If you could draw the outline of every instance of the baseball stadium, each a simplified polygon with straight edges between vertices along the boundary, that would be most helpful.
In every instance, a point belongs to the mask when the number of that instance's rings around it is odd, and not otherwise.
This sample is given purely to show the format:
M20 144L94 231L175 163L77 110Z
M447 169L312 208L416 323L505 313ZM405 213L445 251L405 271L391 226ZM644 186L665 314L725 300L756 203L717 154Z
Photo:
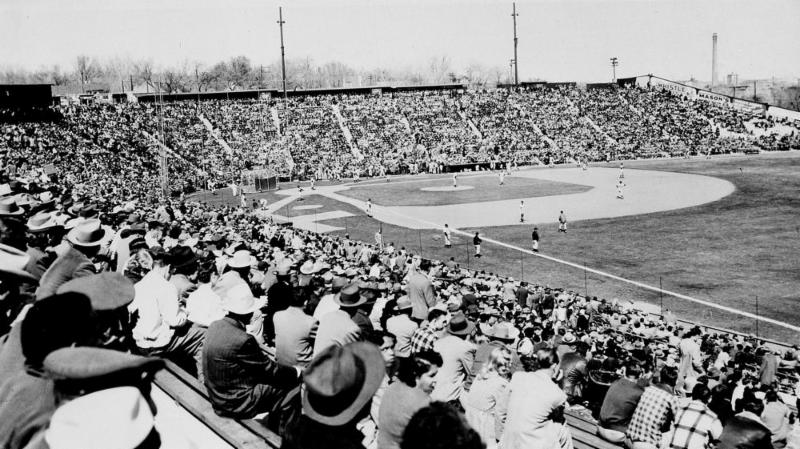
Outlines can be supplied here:
M703 37L702 61L711 81L682 78L606 19L626 10L666 42L660 19L685 15L679 7L609 0L601 6L524 2L520 4L324 5L312 1L273 8L277 21L270 43L281 58L265 67L242 55L219 62L156 66L152 59L76 57L73 70L33 69L34 55L1 50L0 79L0 448L293 448L475 448L800 448L800 309L800 111L800 91L794 82L763 76L743 60L761 54L757 43L721 53L755 75L751 81L732 72L722 79L720 50L731 26L697 5L678 42ZM227 45L250 47L233 36L254 34L245 17L264 7L247 2L234 13L209 0L193 11L155 5L83 12L110 36L108 10L121 26L144 14L165 44L143 47L156 60L197 51L214 55ZM627 38L626 59L610 57L610 83L543 50L525 16L536 11L568 49L573 39L554 30L576 14L588 30ZM454 60L433 56L423 71L395 67L381 56L394 48L396 58L414 62L425 53L411 35L406 46L392 40L377 54L364 40L361 56L333 51L331 43L290 34L302 32L344 42L353 30L318 28L328 21L385 37L415 22L424 44L452 48ZM468 30L497 11L511 59L507 69L457 64L460 51L490 58ZM285 34L346 62L369 58L388 68L365 70L336 61L318 66L286 54ZM60 24L44 25L63 6L5 6L21 22L11 27L12 38ZM797 34L797 5L778 1L749 19L791 37ZM198 36L195 44L174 37L193 17L214 22L214 14L242 21L228 36ZM796 54L764 71L800 70ZM619 65L638 54L651 67L629 70ZM673 63L694 69L691 47ZM493 43L501 27L491 22L483 36ZM562 68L525 65L537 56ZM436 17L448 23L435 33L426 25ZM575 75L548 82L539 73ZM433 42L450 32L465 40ZM767 33L741 32L759 42Z

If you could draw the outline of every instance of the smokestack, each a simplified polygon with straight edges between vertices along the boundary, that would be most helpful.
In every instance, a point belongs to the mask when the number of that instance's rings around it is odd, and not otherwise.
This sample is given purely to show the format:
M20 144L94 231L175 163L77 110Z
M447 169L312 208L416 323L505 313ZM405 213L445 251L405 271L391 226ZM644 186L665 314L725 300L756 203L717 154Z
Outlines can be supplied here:
M711 87L717 86L717 72L718 74L717 67L717 33L712 33L712 74Z

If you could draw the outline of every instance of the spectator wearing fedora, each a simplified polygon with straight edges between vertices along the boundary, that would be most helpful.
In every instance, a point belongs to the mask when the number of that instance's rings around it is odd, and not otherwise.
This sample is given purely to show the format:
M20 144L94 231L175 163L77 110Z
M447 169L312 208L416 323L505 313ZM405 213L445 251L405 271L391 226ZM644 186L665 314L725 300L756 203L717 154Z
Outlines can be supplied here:
M30 264L31 256L17 248L0 243L0 297L4 298L0 302L0 335L4 335L11 329L11 325L29 299L22 291L23 286L35 286L37 282L35 276L25 269ZM4 367L0 364L0 375Z
M275 333L273 317L276 312L286 310L292 302L295 293L291 283L291 268L292 264L290 260L283 260L279 264L275 272L277 282L268 289L267 294L268 301L265 312L265 339L268 344L273 344L275 337Z
M312 359L314 341L316 337L317 323L315 319L304 312L306 296L298 294L293 296L291 305L285 310L276 312L273 317L275 336L275 356L277 362L285 365L305 367Z
M36 302L30 308L18 328L19 347L13 339L3 345L1 358L10 365L1 367L8 374L0 380L0 448L23 448L46 423L55 406L52 380L45 375L43 365L45 358L54 351L63 347L88 345L94 343L91 302L85 295L73 293L46 297ZM23 359L18 361L14 356L18 349Z
M27 231L27 253L32 257L25 269L33 274L37 279L41 279L42 275L53 262L57 258L57 254L53 251L53 247L57 246L61 241L64 235L64 226L58 225L52 212L39 212L30 218L26 223Z
M86 276L97 273L92 259L98 255L104 242L109 238L108 229L102 225L99 219L88 219L77 225L68 232L66 239L70 245L67 251L56 259L42 276L39 287L36 292L37 298L42 298L53 294L60 285L77 277Z
M341 346L335 345L329 346L317 355L306 369L303 377L302 404L302 415L287 431L282 442L282 449L322 449L333 448L350 449L363 448L362 442L363 434L356 428L356 424L368 414L371 399L381 384L385 375L384 361L380 351L374 344L363 342L357 342Z
M75 293L82 294L89 298L93 311L93 319L97 340L94 345L109 349L131 352L136 351L136 345L132 335L132 327L127 307L133 300L135 296L135 288L133 283L122 275L111 272L104 272L99 274L74 279L60 286L56 294Z
M238 283L230 289L223 301L223 306L227 312L226 317L213 323L208 328L202 354L206 388L215 411L218 415L237 418L251 418L261 413L273 411L289 390L297 384L300 371L290 367L278 364L269 359L261 349L256 340L246 329L258 307L250 289L245 283Z
M411 354L411 338L419 327L417 323L411 320L410 316L413 306L408 296L404 295L398 299L395 308L396 315L389 318L386 322L386 327L387 331L395 336L396 342L394 351L397 358L408 358Z
M86 448L113 447L145 447L149 444L173 445L177 443L175 430L162 425L161 434L154 430L152 419L156 412L155 406L150 396L151 386L155 373L164 367L162 358L142 357L108 349L83 347L79 348L65 348L53 352L45 360L44 367L49 377L53 379L57 408L50 419L47 431L42 432L27 448L32 449L51 449L81 447ZM145 428L137 425L138 419L145 414L151 418ZM98 403L91 399L110 394L107 402ZM125 397L113 393L123 390L129 392ZM127 396L140 398L134 402L124 400ZM172 437L166 437L164 431L169 431Z
M197 287L192 278L195 278L198 268L198 259L193 250L189 247L180 245L175 245L169 252L171 271L169 282L175 286L177 290L179 299L183 302Z
M340 309L329 312L320 318L314 348L315 357L331 345L340 346L358 341L363 339L361 329L353 319L358 312L360 306L366 303L367 299L361 295L359 286L355 283L351 283L342 289L338 298L334 298Z
M436 377L436 386L430 396L435 400L447 402L456 402L464 392L467 381L473 375L472 370L476 349L476 345L469 340L476 329L476 325L459 312L452 317L448 325L447 333L434 344L434 350L442 356L443 364Z
M201 351L205 332L188 321L186 312L181 308L177 287L168 281L171 272L170 257L161 250L154 253L152 269L144 275L142 279L135 284L136 295L133 301L128 307L130 312L138 317L132 334L139 350L145 354L170 358L183 365L190 372L195 372L201 377ZM196 366L185 365L185 362L193 358Z

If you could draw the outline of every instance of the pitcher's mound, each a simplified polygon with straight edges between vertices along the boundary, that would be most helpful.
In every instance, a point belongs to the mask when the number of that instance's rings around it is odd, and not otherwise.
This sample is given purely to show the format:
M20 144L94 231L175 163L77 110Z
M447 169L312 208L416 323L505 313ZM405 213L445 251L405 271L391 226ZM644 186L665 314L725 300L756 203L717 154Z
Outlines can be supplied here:
M474 186L463 185L455 187L451 186L444 186L424 187L419 190L425 191L438 192L457 191L461 191L474 189Z

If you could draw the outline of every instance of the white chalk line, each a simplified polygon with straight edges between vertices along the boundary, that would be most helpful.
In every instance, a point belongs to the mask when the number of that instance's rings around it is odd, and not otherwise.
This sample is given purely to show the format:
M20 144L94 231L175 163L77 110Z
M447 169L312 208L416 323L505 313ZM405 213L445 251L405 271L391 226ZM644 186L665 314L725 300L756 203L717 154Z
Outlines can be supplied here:
M670 296L710 307L737 315L764 322L795 331L800 333L800 327L777 320L708 301L696 298L629 279L562 259L529 250L524 248L487 237L482 237L483 241L518 251L527 254L579 269L604 277L622 282L655 292L662 293ZM443 227L442 225L406 215L381 206L373 206L373 217L388 213L410 221L415 221L435 229ZM365 211L362 201L334 193L331 195L326 192L325 196L338 201L344 201ZM451 232L469 237L473 234L452 227Z

